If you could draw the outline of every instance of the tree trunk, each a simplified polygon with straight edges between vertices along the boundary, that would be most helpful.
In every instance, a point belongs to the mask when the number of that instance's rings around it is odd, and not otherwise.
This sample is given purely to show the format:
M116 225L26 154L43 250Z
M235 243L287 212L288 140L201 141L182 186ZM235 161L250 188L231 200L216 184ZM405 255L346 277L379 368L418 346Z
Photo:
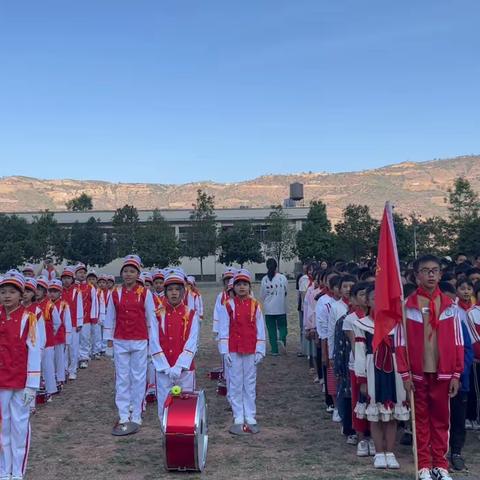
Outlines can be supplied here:
M203 281L203 257L200 257L200 280Z

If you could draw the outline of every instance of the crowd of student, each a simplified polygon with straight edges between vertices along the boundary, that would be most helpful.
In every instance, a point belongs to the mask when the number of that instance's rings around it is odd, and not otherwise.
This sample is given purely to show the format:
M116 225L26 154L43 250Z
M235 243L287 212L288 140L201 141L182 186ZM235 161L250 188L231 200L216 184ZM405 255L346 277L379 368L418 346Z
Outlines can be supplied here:
M410 393L414 391L418 471L419 479L450 479L449 468L460 471L467 469L462 454L467 429L479 430L480 410L479 379L480 374L480 256L471 264L465 255L458 255L455 261L426 255L407 265L402 265L402 280L405 299L406 322L398 325L374 350L373 343L375 327L375 266L373 262L363 264L338 262L331 266L326 263L311 262L304 265L304 273L297 278L298 306L301 336L299 356L308 358L310 371L324 392L327 412L332 413L332 421L339 422L347 444L356 445L358 457L372 456L374 468L399 469L400 465L395 455L397 425L405 429L400 443L411 444Z

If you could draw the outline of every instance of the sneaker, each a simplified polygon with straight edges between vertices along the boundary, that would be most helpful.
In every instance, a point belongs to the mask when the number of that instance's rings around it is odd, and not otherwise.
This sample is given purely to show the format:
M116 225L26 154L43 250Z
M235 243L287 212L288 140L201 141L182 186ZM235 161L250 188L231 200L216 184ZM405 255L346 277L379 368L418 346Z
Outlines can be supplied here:
M334 408L332 405L328 405L326 408L326 412L329 413L333 413L335 409Z
M274 352L272 352L268 355L276 357L280 355L281 354Z
M302 358L306 356L302 353L300 352L299 352L297 353L297 357Z
M315 376L314 381L313 379L313 383L317 384L320 383L320 380L318 376L319 375Z
M385 455L387 466L387 468L392 469L399 469L400 467L400 465L397 460L394 453L390 452L387 452Z
M316 369L312 367L309 368L309 372L310 374L314 374L316 373Z
M468 430L473 430L473 423L472 421L467 419L465 422L465 429Z
M452 468L457 471L461 471L466 470L466 467L465 462L463 458L460 454L451 454L450 461Z
M453 480L451 476L449 474L448 470L438 467L434 467L431 472L431 475L434 480Z
M427 468L423 468L418 471L418 480L433 480L429 469Z
M376 450L374 442L372 438L369 438L368 441L368 445L369 455L371 456L375 456L376 454Z
M358 441L358 438L356 434L352 434L347 437L346 443L349 445L357 445Z
M77 377L76 373L72 373L70 374L69 375L69 380L76 380L77 378Z
M334 409L332 419L333 422L337 422L338 423L342 421L342 420L339 414L337 409Z
M80 361L79 367L80 369L84 369L88 368L88 361Z
M479 430L480 430L480 423L478 421L474 420L473 422L472 420L472 429L476 431Z
M369 445L367 440L361 440L357 445L357 456L360 457L368 457L369 455Z
M379 469L385 469L387 468L387 464L385 455L382 451L382 453L377 453L374 458L374 468Z
M282 341L278 341L278 349L281 354L286 355L287 353L286 346Z

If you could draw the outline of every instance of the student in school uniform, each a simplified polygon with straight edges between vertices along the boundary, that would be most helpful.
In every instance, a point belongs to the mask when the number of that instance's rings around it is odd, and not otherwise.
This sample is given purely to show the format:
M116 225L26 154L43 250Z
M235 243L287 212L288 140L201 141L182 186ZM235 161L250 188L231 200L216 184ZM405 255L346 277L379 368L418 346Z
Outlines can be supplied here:
M225 361L229 369L229 376L230 398L233 414L234 422L228 431L235 435L240 435L259 432L256 416L256 383L257 367L265 356L265 328L263 315L259 304L251 295L251 273L245 269L240 269L235 274L233 281L235 297L226 302L219 321L219 349L221 354L225 356Z
M119 420L112 430L113 435L122 436L137 432L142 424L142 413L146 382L148 344L149 338L149 328L156 324L155 309L151 291L137 283L141 270L141 259L136 255L128 255L124 260L120 273L124 283L112 292L107 308L104 331L107 342L107 356L114 356L115 370L115 400L119 416Z
M36 315L21 305L25 282L23 275L15 270L9 270L0 281L0 361L2 365L0 372L0 409L1 413L0 432L1 443L0 454L0 480L23 480L26 471L30 442L30 406L34 401L40 382L41 356L38 336Z
M282 274L276 271L278 266L275 259L269 258L266 263L267 270L267 274L262 278L260 292L260 299L263 306L271 351L271 354L275 356L279 354L279 345L282 352L286 352L286 341L288 332L287 325L287 313L288 303L287 299L288 285L287 278Z
M165 297L156 317L152 327L149 347L156 373L156 379L158 414L162 421L165 401L171 388L175 385L180 386L183 391L195 391L195 369L194 358L198 348L200 322L198 313L183 302L186 287L185 276L181 269L170 269L166 275L164 283L165 291Z
M37 289L36 291L37 305L41 312L44 321L45 329L45 346L42 352L41 367L42 365L42 376L45 383L45 389L50 401L52 396L58 392L55 371L55 336L61 325L61 319L58 310L48 296L48 280L44 277L37 278Z
M68 380L76 380L77 376L79 353L80 333L83 326L83 317L84 313L83 300L83 296L81 290L75 283L75 267L71 266L66 266L61 275L61 279L63 287L62 298L69 306L72 328L69 345L67 346Z
M152 276L153 284L153 289L152 294L153 292L154 297L160 298L164 297L164 281L165 277L164 270L162 269L155 269L153 272Z
M21 272L24 276L26 278L35 278L36 276L35 272L35 268L33 264L29 263L27 263L21 270Z
M480 282L477 282L474 287L474 292L475 302L468 312L468 330L474 355L474 359L470 375L469 383L470 387L468 395L466 428L469 429L476 429L480 428L480 345Z
M56 279L49 281L48 288L48 294L51 301L54 305L59 313L61 323L54 336L54 349L55 369L57 385L57 389L61 390L66 380L66 367L68 364L66 357L66 349L71 339L72 325L71 320L70 309L67 302L62 299L63 285L61 280Z
M94 285L96 278L95 272L88 272L86 266L82 263L78 263L75 269L76 284L82 294L83 306L83 324L80 333L79 358L79 368L84 369L88 368L88 364L91 355L92 337L92 324L98 323L98 307L96 289ZM88 275L90 282L86 280Z
M450 399L457 395L460 387L459 380L464 368L463 336L457 308L453 300L441 292L438 286L441 273L441 264L438 258L432 255L425 255L414 262L414 270L418 286L417 291L409 296L406 302L406 333L402 324L397 325L395 332L395 354L399 372L402 377L407 395L413 390L415 398L416 418L417 453L419 469L418 476L420 480L451 480L448 470L448 462L447 457L450 420ZM408 346L404 339L407 332Z
M213 311L213 318L212 329L214 337L218 342L218 324L221 311L226 302L226 301L230 299L230 295L228 289L229 281L234 277L235 269L231 267L227 267L224 271L222 275L222 280L223 288L221 292L217 295Z
M104 341L103 334L106 311L106 308L111 291L109 290L107 285L108 279L108 275L102 274L98 276L97 288L97 292L99 311L99 318L98 322L99 330L95 336L95 342L93 348L94 354L97 358L105 354L106 348L106 341Z
M52 257L47 257L43 262L42 267L40 272L40 276L44 277L49 281L50 281L57 278L57 273L54 266Z

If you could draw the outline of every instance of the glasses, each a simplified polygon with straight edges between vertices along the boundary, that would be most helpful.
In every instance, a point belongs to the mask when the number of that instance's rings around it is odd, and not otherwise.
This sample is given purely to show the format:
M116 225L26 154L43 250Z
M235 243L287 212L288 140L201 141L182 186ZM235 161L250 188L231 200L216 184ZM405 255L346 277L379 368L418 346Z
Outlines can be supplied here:
M438 268L430 268L432 269L427 268L423 268L419 270L419 273L426 276L427 275L438 275L440 272L440 268L436 267Z

